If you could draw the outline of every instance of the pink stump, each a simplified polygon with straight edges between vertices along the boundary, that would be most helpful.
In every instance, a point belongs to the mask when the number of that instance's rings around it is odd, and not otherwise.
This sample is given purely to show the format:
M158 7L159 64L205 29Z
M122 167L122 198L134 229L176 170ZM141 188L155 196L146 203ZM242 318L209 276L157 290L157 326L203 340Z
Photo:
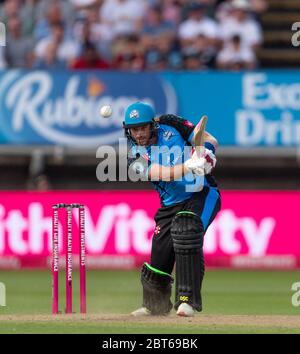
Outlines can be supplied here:
M59 236L58 215L58 208L55 206L53 206L52 230L52 313L54 314L58 314L58 281L59 261L59 245L58 240Z
M85 244L85 211L84 206L81 205L79 209L79 235L80 255L79 259L80 279L80 312L82 313L86 313L86 265Z
M72 313L72 208L68 206L67 209L67 225L66 246L66 312L67 314Z

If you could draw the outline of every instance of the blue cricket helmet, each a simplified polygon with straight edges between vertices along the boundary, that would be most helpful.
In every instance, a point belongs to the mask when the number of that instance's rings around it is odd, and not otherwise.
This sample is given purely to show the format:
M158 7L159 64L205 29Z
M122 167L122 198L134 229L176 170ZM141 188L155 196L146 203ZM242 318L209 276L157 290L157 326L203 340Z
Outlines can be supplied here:
M124 128L128 128L145 125L153 122L155 115L154 109L148 104L143 102L138 102L131 104L127 109L125 113L125 119L123 123Z

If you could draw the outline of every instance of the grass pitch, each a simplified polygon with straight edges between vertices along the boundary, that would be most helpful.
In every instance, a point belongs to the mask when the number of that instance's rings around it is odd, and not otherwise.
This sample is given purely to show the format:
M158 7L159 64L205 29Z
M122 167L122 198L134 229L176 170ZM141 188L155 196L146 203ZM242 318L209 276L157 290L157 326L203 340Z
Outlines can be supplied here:
M74 273L73 298L73 309L78 314L51 316L51 273L47 271L18 271L0 272L0 282L5 283L7 307L0 307L0 333L149 333L185 333L300 333L300 307L294 307L291 302L292 292L291 287L294 282L300 281L299 272L269 272L263 271L251 272L247 271L207 270L203 285L203 312L192 318L178 318L174 311L170 316L134 319L127 314L141 305L141 288L139 280L139 271L87 271L87 292L88 316L78 315L79 303L79 287L78 274ZM60 284L60 310L64 310L65 294L64 289L64 278L61 273Z

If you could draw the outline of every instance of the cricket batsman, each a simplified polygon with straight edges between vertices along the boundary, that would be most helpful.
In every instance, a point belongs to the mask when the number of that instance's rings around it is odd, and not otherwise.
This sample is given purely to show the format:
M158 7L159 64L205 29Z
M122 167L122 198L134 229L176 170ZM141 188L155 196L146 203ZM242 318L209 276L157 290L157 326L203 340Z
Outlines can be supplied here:
M203 130L203 146L200 153L195 143L204 126L202 120L195 126L188 121L178 116L169 114L156 117L153 108L148 104L141 102L136 102L127 108L123 125L129 146L128 166L153 183L154 187L160 195L161 205L155 216L156 226L152 240L151 263L145 263L141 270L141 282L143 289L143 300L142 307L131 313L133 316L168 315L173 307L171 300L171 292L173 280L172 272L176 262L176 293L174 306L178 316L191 317L198 311L202 311L201 287L205 269L203 251L203 241L206 230L213 221L221 206L220 194L215 181L211 173L216 164L215 154L218 144L216 139L207 132ZM159 148L159 155L154 147Z

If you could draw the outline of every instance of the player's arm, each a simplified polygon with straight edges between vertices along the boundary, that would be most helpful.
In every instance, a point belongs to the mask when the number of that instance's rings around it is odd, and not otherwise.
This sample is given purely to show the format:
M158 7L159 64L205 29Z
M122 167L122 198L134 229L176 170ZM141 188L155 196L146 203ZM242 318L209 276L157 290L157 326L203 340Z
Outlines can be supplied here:
M186 174L191 172L197 175L204 175L205 173L204 167L206 162L204 158L198 158L194 156L194 157L188 160L184 164L180 164L173 166L163 166L159 164L151 164L148 170L148 176L149 180L154 181L172 181L180 179Z
M149 180L154 181L173 181L181 178L187 173L187 169L184 164L181 164L169 167L167 166L163 166L159 164L151 164L150 169L149 167L148 174Z
M217 139L212 135L206 131L205 132L204 139L205 143L209 143L213 145L216 151L216 149L217 149L219 145Z
M216 151L219 145L217 140L213 135L206 131L204 133L204 144L205 148L210 150L215 154ZM194 136L197 131L196 127L191 137L190 142L194 147L195 145Z
M206 160L202 157L195 156L196 154L182 164L180 164L173 166L164 166L156 162L151 162L148 157L146 149L137 151L134 146L130 148L129 147L128 152L127 161L129 173L133 172L135 176L139 176L141 180L160 181L172 181L180 179L187 173L191 172L197 175L204 175L205 171L204 167Z
M200 121L196 126L192 134L191 133L190 141L195 148L193 155L204 157L206 162L204 167L205 171L205 174L210 174L212 170L216 165L217 160L215 154L215 152L218 146L218 142L212 135L205 131L205 127L208 119L207 116L203 116Z

